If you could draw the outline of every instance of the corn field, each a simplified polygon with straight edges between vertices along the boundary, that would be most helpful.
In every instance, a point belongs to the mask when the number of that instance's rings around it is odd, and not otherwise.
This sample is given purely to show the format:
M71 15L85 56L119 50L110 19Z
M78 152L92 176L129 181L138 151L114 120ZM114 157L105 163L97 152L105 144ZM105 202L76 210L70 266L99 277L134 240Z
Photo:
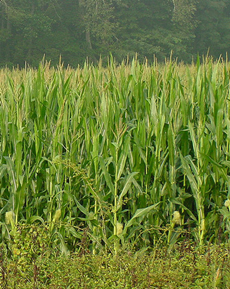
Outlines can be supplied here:
M230 75L229 64L220 61L215 63L209 59L187 66L169 61L163 65L156 62L152 65L135 61L118 64L111 58L105 68L100 62L97 67L86 63L84 67L74 70L60 66L52 69L48 63L42 63L37 70L30 68L10 70L6 68L0 71L0 207L1 241L8 237L10 232L20 223L46 223L54 239L58 240L62 250L73 249L86 235L93 253L112 244L116 252L119 246L131 245L139 248L151 246L159 242L171 244L187 238L197 243L228 241L230 226L230 177L230 157L229 153L230 133Z

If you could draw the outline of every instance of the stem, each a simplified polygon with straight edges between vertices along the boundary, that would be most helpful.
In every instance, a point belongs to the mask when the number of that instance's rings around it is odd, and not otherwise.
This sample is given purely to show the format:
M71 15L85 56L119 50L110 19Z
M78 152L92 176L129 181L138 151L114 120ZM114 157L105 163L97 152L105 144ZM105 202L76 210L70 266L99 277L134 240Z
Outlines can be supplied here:
M115 169L115 188L114 205L114 235L117 236L117 203L118 187L118 149L116 146L116 150ZM115 252L115 255L117 255L118 251L118 242L115 238L114 248Z
M175 224L175 222L171 221L170 228L169 229L168 240L168 244L169 246L170 242L172 234Z
M96 243L97 242L93 241L93 255L97 254L96 253ZM97 227L95 226L93 226L93 236L95 237L97 234ZM97 200L95 200L95 204L94 209L95 216L97 216Z

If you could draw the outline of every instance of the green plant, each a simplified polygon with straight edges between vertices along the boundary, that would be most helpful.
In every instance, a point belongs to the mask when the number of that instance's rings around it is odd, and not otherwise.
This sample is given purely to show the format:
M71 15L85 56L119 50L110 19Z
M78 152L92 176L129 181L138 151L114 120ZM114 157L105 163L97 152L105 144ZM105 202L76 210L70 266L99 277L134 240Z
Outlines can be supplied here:
M9 238L9 230L24 222L29 224L36 220L46 223L50 234L55 240L63 254L75 249L85 230L88 231L89 247L95 254L104 249L113 249L118 254L120 244L125 247L133 243L145 248L158 243L159 239L166 244L174 243L186 235L181 231L187 230L190 238L201 245L210 240L215 243L219 242L220 211L224 202L229 196L229 146L230 142L229 125L229 64L220 61L216 63L209 59L187 66L170 61L160 65L155 62L152 66L134 59L128 63L117 64L111 57L106 67L96 66L87 63L75 70L65 69L60 65L55 69L42 62L37 70L30 68L24 70L12 69L1 70L0 119L0 201L1 242ZM181 223L173 228L173 214L177 210L181 215ZM7 222L6 212L12 215L11 221Z

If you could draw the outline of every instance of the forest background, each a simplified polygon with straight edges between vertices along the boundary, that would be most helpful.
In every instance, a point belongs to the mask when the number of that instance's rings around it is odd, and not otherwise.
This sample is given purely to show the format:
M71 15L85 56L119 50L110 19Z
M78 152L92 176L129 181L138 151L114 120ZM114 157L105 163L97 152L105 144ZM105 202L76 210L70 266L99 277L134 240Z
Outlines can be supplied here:
M174 57L181 61L188 63L198 54L202 55L207 53L217 59L221 54L224 58L230 51L230 0L224 0L104 0L0 0L0 66L7 66L11 67L17 65L24 67L26 63L36 67L44 56L54 65L58 63L61 54L63 62L74 67L83 64L86 58L91 62L97 62L99 58L107 59L108 54L112 53L116 60L120 61L128 56L132 58L137 53L139 61L146 58L151 62L155 57L162 62L172 52Z

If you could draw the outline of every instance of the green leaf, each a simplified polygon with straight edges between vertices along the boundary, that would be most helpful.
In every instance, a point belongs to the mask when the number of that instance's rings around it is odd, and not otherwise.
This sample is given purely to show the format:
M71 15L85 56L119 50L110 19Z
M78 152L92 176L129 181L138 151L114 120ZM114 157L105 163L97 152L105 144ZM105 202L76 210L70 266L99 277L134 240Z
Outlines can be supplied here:
M0 180L2 178L7 170L7 166L3 164L1 164L0 169Z
M124 170L125 165L127 157L127 154L123 152L122 150L121 155L118 162L118 167L119 169L118 168L117 180L119 180Z
M190 163L189 159L188 158L184 158L181 153L180 155L182 164L182 168L184 172L184 173L187 177L189 180L189 182L191 186L192 190L195 196L197 194L198 188L198 184L194 176L194 175L189 166L188 163Z
M117 208L117 212L122 206L122 201L124 196L125 196L129 189L134 179L133 177L139 173L135 172L132 172L134 173L129 174L127 178L126 179L125 184L121 193L119 196L118 201Z
M82 239L82 234L78 232L72 227L71 227L67 229L70 234L76 238L81 239Z
M180 202L174 199L172 199L171 202L178 205L186 211L191 219L195 221L197 221L197 219L191 211L192 210L190 210L184 205Z
M110 190L113 194L115 193L115 189L111 179L111 177L108 172L106 168L104 159L101 157L99 157L100 163L103 173L105 177L106 182Z
M89 216L89 212L81 205L75 196L74 195L74 199L76 203L76 204L80 211L88 217Z
M45 222L43 218L39 216L32 216L28 219L28 223L30 224L33 223L37 221L40 221L44 226L45 224Z
M138 208L134 215L128 222L125 227L125 230L129 227L135 222L137 218L145 216L149 213L151 213L149 212L156 209L156 207L161 203L159 202L155 204L145 208L139 209Z

